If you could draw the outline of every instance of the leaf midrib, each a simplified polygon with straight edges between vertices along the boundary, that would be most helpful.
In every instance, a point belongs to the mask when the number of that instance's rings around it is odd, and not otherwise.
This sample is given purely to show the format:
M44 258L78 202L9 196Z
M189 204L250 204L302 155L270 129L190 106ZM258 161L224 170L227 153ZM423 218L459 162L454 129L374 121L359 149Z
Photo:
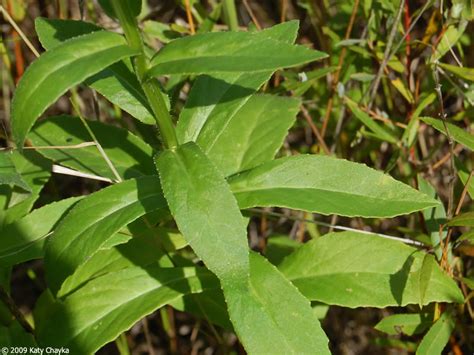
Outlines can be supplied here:
M363 194L351 193L346 192L332 189L310 188L306 187L280 186L275 186L273 187L264 187L260 188L236 189L231 188L234 194L245 193L255 193L260 191L279 190L297 190L301 191L308 190L319 192L337 193L344 194L349 196L353 196L360 197L360 196L383 201L398 202L407 202L415 204L422 204L428 206L426 207L434 206L434 204L430 205L426 202L415 201L407 200L402 200L391 198L387 199L380 197L368 196ZM229 182L232 188L232 181Z
M257 302L261 310L268 316L270 320L274 325L280 335L279 339L283 339L284 342L289 350L292 351L292 349L291 345L287 339L283 330L279 326L277 321L274 316L271 312L267 312L263 302L261 298L256 291L256 290L253 285L251 279L249 283L249 288L252 294L254 295Z

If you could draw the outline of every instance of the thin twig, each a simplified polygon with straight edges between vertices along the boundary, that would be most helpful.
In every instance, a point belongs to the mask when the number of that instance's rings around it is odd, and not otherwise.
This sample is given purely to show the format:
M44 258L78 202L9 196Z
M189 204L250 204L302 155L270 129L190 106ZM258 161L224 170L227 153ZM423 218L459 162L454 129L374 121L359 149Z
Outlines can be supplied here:
M330 233L333 232L334 228L335 224L336 225L338 218L339 217L335 214L331 216L331 221L330 225L333 226L329 228L329 231Z
M170 344L171 352L174 353L178 353L179 347L178 339L177 336L176 327L175 316L173 308L170 306L165 306L165 312L166 310L168 316L169 326L168 331L169 329L168 335L170 339Z
M10 24L20 36L25 43L35 56L38 57L40 56L39 52L36 49L32 44L27 37L9 14L1 4L0 6L0 11L3 15L4 17Z
M441 268L445 270L450 275L452 271L450 266L448 262L448 254L451 236L452 234L452 229L450 226L448 229L446 237L444 243L441 242L443 239L443 232L444 226L440 224L439 234L440 238L440 246L442 249L442 254L440 264Z
M93 139L99 151L119 182L122 181L120 176L98 141L97 140L94 134L83 118L75 102L71 98L71 103L72 103L80 118L83 122L86 128ZM8 13L2 5L0 5L0 11L6 19L17 32L28 47L33 53L37 57L41 56L35 48L13 19ZM81 173L81 176L109 182L110 179L103 178L88 174Z
M151 339L148 323L147 317L144 317L142 320L143 328L146 342L148 350L148 354L153 355L155 354Z
M448 126L447 117L444 108L444 102L439 79L438 71L437 62L434 63L433 75L435 83L435 90L437 94L438 99L440 108L440 113L439 115L443 123L443 127L445 131L448 141L450 156L450 160L448 190L449 190L448 199L447 218L451 219L453 215L454 191L455 176L454 151L454 142L450 134Z
M302 104L301 106L301 110L313 133L317 139L321 147L327 155L331 155L331 153L324 140L324 139L316 126L313 121L309 113L306 108Z
M61 150L68 149L79 149L91 146L95 146L97 144L94 142L84 142L75 145L55 146L26 146L22 149L25 150L44 150L63 149ZM9 147L7 148L0 148L0 151L7 151L16 150L18 149Z
M247 11L253 22L257 28L259 30L263 29L262 28L259 22L249 4L247 0L243 0L243 3Z
M474 312L472 308L470 299L473 296L469 297L469 292L465 284L462 279L458 279L458 280L460 283L461 289L463 293L465 299L465 303L467 307L470 317L474 320ZM462 271L460 267L459 263L457 263L456 266L458 273L462 275Z
M187 18L189 25L191 35L194 35L196 31L195 32L195 27L193 18L191 10L190 2L189 0L185 0L185 5Z
M123 180L122 179L112 162L109 158L96 137L94 133L83 116L78 105L76 101L71 96L70 100L76 113L82 122L84 126L95 143L96 146L109 168L112 172L114 175L117 182L121 182Z
M391 236L379 233L371 232L352 228L343 226L335 225L323 222L295 217L285 215L281 213L274 212L268 211L264 211L260 209L254 208L250 208L248 211L261 214L264 213L269 216L278 217L284 217L291 220L297 221L301 221L318 225L339 230L347 231L351 231L364 234L372 235L388 239L399 241L404 243L421 247L425 247L427 246L423 243L409 239Z
M2 78L2 94L3 108L4 114L3 119L0 119L1 126L4 134L5 139L8 143L8 133L6 125L10 120L10 86L14 86L13 81L11 77L11 65L3 42L0 38L0 53L1 59L0 67Z
M340 111L338 120L337 121L333 136L333 143L330 150L333 154L335 153L339 139L340 134L341 134L344 122L344 118L346 111L346 109L344 105L343 105Z
M405 3L405 0L401 0L391 31L389 35L382 62L380 66L377 74L374 80L370 96L369 102L367 106L369 110L371 109L376 96L381 79L388 62L391 56L391 48L393 44L394 39L397 32L397 28L401 18Z
M383 122L387 124L391 124L399 127L405 129L409 126L408 125L398 122L394 122L390 119L386 117L384 117L378 114L374 111L370 110L368 110L368 108L363 106L359 106L359 108L367 113L375 119Z
M389 56L388 60L390 60L393 55L398 51L401 46L405 41L405 39L409 36L419 20L430 5L432 5L434 1L432 0L427 2L426 2L424 6L420 11L415 20L411 21L410 27L409 27L404 35L394 48L394 49Z
M468 101L471 106L474 106L474 102L471 97L467 96L463 89L460 88L442 68L438 67L439 74L440 73L445 77L456 90L464 99Z
M433 171L436 170L449 160L451 157L451 152L449 152L443 156L440 160L433 164L431 168ZM464 149L462 145L457 145L454 150L454 153L457 154Z
M13 300L3 287L4 286L0 286L0 299L7 307L12 315L15 317L18 322L23 328L25 331L34 335L34 333L33 329L29 323L28 323L24 317L24 316L16 305Z
M469 189L470 183L474 175L474 169L470 174L466 182L462 192L457 206L454 215L456 216L459 214L462 207L462 205Z
M441 262L441 266L450 272L450 267L448 263L448 252L450 240L453 231L452 227L448 227L448 230L445 244L444 245ZM460 212L465 198L467 194L469 188L470 182L474 173L472 170L467 180L462 192L455 211L453 217L457 216ZM442 235L441 231L444 226L440 226L440 240L442 240Z
M281 13L280 22L282 22L282 23L286 21L288 5L288 0L281 0Z
M64 175L73 176L91 179L94 180L102 181L110 183L114 183L114 181L108 178L96 175L81 172L68 168L58 165L53 165L52 168L52 172L55 173Z
M339 57L337 70L332 80L331 85L331 90L330 95L326 109L321 131L322 138L324 138L329 120L330 116L333 106L336 89L342 69L343 62L347 51L346 45L341 49L341 53ZM359 5L359 0L355 0L352 11L348 26L345 33L344 40L348 40L351 34L357 12Z

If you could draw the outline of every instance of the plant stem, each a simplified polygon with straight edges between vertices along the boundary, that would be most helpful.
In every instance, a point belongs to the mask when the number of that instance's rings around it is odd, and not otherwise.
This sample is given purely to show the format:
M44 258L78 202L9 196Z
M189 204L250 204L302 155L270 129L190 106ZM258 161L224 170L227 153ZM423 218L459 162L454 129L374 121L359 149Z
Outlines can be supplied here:
M337 70L335 74L332 79L330 91L330 97L326 109L322 127L321 131L321 135L322 139L324 139L327 127L331 114L334 102L334 98L342 69L347 50L347 47L343 46L341 53L339 57ZM344 40L348 40L351 34L357 13L359 5L360 0L355 0L352 11L348 26L345 33Z
M367 106L369 110L371 109L376 96L379 85L385 68L392 54L391 50L395 36L397 32L397 27L400 21L402 13L404 8L405 0L401 0L398 10L395 16L394 22L389 35L383 59L373 83L370 96L368 105Z
M185 6L187 18L190 30L191 35L194 35L196 31L195 30L194 22L190 4L189 0L185 0Z
M454 186L456 179L456 168L454 162L454 142L451 136L449 131L447 119L447 115L444 109L444 101L439 78L437 62L434 62L433 75L435 83L435 90L437 95L438 101L440 107L440 111L439 115L443 123L444 130L447 137L450 155L449 174L448 191L449 189L448 200L448 205L446 213L448 220L453 217L454 195Z
M248 13L256 27L259 31L262 30L262 27L259 22L251 8L247 0L243 0L243 3Z
M1 285L0 287L0 301L4 303L11 313L26 332L30 333L34 335L34 331L31 326L26 320L23 315L10 296Z
M237 31L238 29L238 22L237 13L234 0L224 0L223 3L224 18L226 23L231 31Z
M41 55L39 53L28 38L5 9L1 4L0 6L0 11L3 15L6 21L10 23L10 24L20 36L24 42L37 58Z
M161 90L157 79L144 80L144 76L148 69L148 59L145 54L143 42L138 27L137 20L131 15L131 11L127 7L126 1L112 1L111 3L123 29L127 40L130 46L134 49L140 50L141 54L134 59L135 71L147 98L152 109L162 137L165 147L169 149L173 149L177 147L178 143L174 126L171 116L166 106L164 95Z

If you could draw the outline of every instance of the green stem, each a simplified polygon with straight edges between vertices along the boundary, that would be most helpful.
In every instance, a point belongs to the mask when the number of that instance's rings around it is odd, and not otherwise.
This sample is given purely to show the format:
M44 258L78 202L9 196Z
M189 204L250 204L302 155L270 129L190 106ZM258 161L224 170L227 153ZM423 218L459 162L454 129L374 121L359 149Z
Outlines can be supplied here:
M236 8L234 0L223 0L223 4L224 18L226 23L231 31L238 31L238 20Z
M140 82L150 105L152 109L162 137L165 147L169 149L173 149L177 147L178 143L174 126L171 116L166 106L166 102L157 79L145 80L144 77L148 69L149 63L145 53L143 42L138 27L137 19L131 15L131 11L128 7L126 1L121 0L111 1L111 3L124 31L126 39L131 47L140 51L142 53L136 57L134 62L136 74Z

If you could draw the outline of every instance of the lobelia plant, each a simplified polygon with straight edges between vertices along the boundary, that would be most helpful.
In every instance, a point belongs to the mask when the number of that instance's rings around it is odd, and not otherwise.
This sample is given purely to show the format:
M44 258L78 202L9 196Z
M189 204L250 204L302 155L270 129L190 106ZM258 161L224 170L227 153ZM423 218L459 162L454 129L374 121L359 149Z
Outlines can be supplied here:
M103 9L121 24L124 36L83 21L36 19L36 31L46 52L30 65L19 83L12 104L11 126L18 151L1 155L3 169L0 183L16 185L19 204L1 215L0 267L8 273L13 265L43 257L48 288L40 298L34 311L34 337L24 333L16 321L5 327L16 343L64 347L74 354L92 354L148 314L166 305L199 315L214 323L234 330L248 353L329 353L328 341L310 302L349 307L425 306L434 302L462 303L465 299L454 281L442 271L431 254L398 241L356 232L331 233L301 246L275 266L261 255L248 249L246 208L277 207L350 217L387 218L436 207L440 202L365 165L321 155L276 156L301 106L298 99L258 93L276 70L303 65L324 58L326 54L294 44L299 26L294 20L257 32L212 32L175 39L153 55L144 43L137 22L141 2L129 0L101 1ZM145 125L158 126L163 149L157 150L130 131L78 116L55 116L34 124L50 105L82 82ZM86 197L65 199L30 211L51 169L51 161L86 174L98 176L114 184ZM177 81L191 77L193 84L176 126L171 115L172 104L158 78L165 76ZM454 326L446 311L426 336L436 338L438 329ZM26 139L33 147L58 146L55 150L21 151ZM66 149L79 144L83 149ZM428 323L419 317L414 322Z

